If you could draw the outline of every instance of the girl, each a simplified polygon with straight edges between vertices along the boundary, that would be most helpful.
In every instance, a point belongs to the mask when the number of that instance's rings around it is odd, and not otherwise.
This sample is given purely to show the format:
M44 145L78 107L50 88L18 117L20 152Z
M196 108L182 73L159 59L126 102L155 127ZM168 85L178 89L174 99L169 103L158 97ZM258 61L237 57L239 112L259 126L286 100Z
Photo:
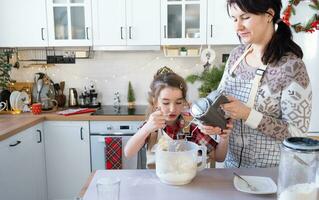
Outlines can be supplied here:
M182 116L182 112L186 104L186 98L187 86L183 78L178 75L166 67L160 69L154 77L154 79L150 86L149 99L149 109L150 111L147 120L135 135L130 139L125 147L125 154L128 158L134 155L144 146L145 142L147 146L147 168L155 168L155 160L154 151L152 151L152 147L158 142L163 133L157 132L162 130L172 139L177 139L181 134L183 127L187 126ZM228 143L229 130L221 130L220 128L207 126L202 126L197 129L195 124L191 124L189 132L191 133L188 138L189 140L198 144L202 144L206 145L209 158L219 161L223 161L226 155ZM220 135L220 142L218 143L209 136L209 134L216 134ZM230 122L228 125L231 128Z
M231 102L223 105L223 109L227 112L234 121L234 127L229 142L229 150L225 162L225 167L273 167L278 166L280 157L280 145L285 138L292 136L305 136L309 126L311 111L311 103L312 91L306 68L302 60L303 53L301 49L292 39L291 29L280 18L280 12L282 5L280 0L227 0L228 10L233 20L237 34L244 45L240 45L231 52L219 89L227 94Z

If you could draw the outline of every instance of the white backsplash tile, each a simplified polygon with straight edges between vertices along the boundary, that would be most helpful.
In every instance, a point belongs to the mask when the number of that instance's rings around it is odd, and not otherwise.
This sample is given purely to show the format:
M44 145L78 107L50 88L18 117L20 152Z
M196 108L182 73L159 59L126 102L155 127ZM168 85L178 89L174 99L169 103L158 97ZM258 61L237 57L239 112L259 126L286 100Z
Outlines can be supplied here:
M98 101L104 104L113 104L114 92L119 91L122 105L127 103L127 95L128 81L131 81L136 97L136 104L147 104L147 93L154 74L160 67L167 66L183 77L195 73L200 73L203 69L202 64L198 57L192 58L171 58L165 57L161 51L126 52L119 51L117 52L103 52L99 51L94 53L94 58L90 59L77 59L75 64L58 64L45 70L44 68L37 67L14 69L11 71L12 79L22 82L26 81L33 82L34 73L41 72L46 72L54 82L66 81L64 93L68 97L68 88L76 88L79 95L83 90L84 86L89 84L92 79L95 83L98 94ZM217 55L215 62L218 66L221 62L221 53L229 53L233 46L224 46L222 47L214 48ZM188 93L188 100L192 101L198 98L198 93L197 89L199 85L198 83L195 84L188 84L189 88ZM21 67L25 64L21 62Z

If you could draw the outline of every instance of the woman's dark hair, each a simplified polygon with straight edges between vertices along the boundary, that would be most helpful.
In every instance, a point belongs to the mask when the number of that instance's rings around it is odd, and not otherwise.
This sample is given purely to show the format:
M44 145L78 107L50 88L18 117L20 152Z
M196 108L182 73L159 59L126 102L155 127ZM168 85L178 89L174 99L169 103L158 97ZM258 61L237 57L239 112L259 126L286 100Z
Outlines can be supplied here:
M291 52L299 58L303 58L303 53L301 48L292 40L292 33L288 25L281 20L280 19L280 11L282 7L281 0L227 0L227 6L228 10L231 5L236 4L242 11L258 15L267 13L270 14L268 11L269 9L273 9L274 13L272 22L278 24L278 28L273 35L270 41L266 47L262 60L263 64L276 63L285 55L289 52Z

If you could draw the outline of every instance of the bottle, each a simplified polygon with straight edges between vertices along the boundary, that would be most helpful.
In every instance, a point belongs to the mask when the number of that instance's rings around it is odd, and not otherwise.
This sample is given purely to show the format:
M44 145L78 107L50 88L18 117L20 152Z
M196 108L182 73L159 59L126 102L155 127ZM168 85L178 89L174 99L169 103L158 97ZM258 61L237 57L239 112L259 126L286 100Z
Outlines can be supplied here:
M98 94L96 93L92 93L91 96L92 97L91 101L91 105L93 106L97 106L98 105L97 98Z
M86 85L84 88L84 101L86 106L89 106L91 103L90 95L88 91Z
M84 107L85 106L85 102L84 95L82 92L79 97L79 103L80 107Z
M279 169L278 184L278 200L316 200L319 198L317 189L319 185L319 141L310 138L300 137L292 137L285 139L281 145L281 153Z

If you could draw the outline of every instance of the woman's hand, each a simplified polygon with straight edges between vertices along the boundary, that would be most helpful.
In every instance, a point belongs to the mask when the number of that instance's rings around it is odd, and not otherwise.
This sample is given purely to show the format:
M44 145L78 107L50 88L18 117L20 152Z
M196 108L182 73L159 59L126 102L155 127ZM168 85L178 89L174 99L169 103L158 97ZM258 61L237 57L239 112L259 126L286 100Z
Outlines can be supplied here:
M158 110L154 112L149 116L148 122L147 120L146 124L142 127L144 127L146 131L150 133L162 128L164 128L166 125L165 117L164 116L162 112L163 111Z
M239 119L243 119L245 122L250 114L251 108L247 107L247 106L237 99L231 96L227 96L227 99L231 102L222 105L223 110L225 111L227 115L233 119L237 120Z

